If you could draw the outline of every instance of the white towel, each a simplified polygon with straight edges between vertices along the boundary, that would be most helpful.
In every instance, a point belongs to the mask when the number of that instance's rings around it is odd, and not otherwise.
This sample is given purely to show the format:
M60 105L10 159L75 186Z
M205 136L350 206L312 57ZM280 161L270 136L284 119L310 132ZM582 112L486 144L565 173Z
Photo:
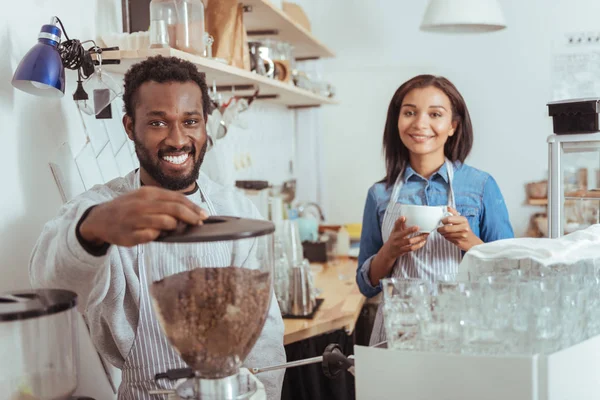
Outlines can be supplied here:
M507 264L505 268L509 268L511 264L516 268L521 260L532 260L546 267L555 264L575 264L584 260L597 260L600 264L600 224L596 224L587 228L556 239L540 238L519 238L500 240L475 246L466 253L459 267L459 278L464 278L468 276L469 271L475 271L499 260Z

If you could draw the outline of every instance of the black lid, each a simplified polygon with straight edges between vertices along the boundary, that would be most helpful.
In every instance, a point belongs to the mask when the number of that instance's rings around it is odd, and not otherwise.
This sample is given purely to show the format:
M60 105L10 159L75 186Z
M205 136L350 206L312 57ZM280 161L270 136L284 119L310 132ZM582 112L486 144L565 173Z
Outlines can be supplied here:
M197 226L183 224L174 231L163 232L156 241L178 243L207 242L236 240L262 236L275 232L275 225L270 221L224 216L212 216L205 220L203 225Z
M549 114L549 116L566 115L573 116L583 114L592 114L600 112L600 98L580 98L576 99L570 99L555 101L547 103Z
M268 181L260 180L237 180L235 183L236 187L244 189L248 189L259 190L265 189L269 187L269 183Z
M29 319L54 314L71 309L77 305L77 295L71 291L54 289L41 289L39 290L24 290L0 294L0 322Z

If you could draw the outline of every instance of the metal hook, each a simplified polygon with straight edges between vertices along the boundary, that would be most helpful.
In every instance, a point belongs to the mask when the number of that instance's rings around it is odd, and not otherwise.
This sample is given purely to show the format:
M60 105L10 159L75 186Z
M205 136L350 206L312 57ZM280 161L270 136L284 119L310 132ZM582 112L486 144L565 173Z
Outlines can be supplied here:
M100 51L96 53L97 57L98 65L98 74L101 74L102 64L102 52L100 48Z

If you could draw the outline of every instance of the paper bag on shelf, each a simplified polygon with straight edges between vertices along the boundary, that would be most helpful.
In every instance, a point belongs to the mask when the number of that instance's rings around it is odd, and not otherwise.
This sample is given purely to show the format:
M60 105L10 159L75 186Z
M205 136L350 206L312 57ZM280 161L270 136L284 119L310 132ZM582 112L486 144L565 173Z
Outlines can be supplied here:
M288 2L284 1L282 5L282 8L285 14L286 14L297 24L301 26L309 32L311 32L311 25L309 20L307 16L301 6L292 2Z
M230 65L250 71L250 61L246 30L243 21L243 5L238 3L238 0L206 0L207 5L206 12L206 23L207 31L214 39L212 50L213 57L225 59Z

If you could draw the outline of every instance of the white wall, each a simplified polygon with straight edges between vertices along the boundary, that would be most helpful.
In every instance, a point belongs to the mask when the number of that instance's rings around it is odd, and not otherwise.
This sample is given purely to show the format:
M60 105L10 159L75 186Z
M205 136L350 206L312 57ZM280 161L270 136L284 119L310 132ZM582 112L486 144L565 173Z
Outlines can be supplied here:
M0 250L3 278L0 282L0 291L27 286L27 268L29 252L45 221L54 214L61 203L60 197L48 166L48 162L62 142L69 141L80 147L86 139L81 133L81 123L70 94L75 90L73 73L67 73L67 94L60 100L39 98L14 90L11 85L12 75L20 60L35 43L41 25L49 22L52 15L58 15L64 23L69 35L78 38L94 38L96 26L106 29L120 29L120 11L116 9L119 0L86 1L62 0L50 2L39 0L26 0L12 3L10 12L0 14L0 39L3 55L0 61L0 117L3 127L0 132L5 154L2 158L4 195L0 201ZM96 25L95 18L100 22Z
M342 222L361 222L365 198L369 186L384 176L381 142L387 108L392 95L400 84L418 73L431 73L444 75L454 82L467 101L475 131L475 144L467 163L492 174L498 182L507 202L512 223L517 235L524 235L531 212L538 212L540 208L525 206L524 183L546 178L547 162L546 137L552 133L551 120L547 115L546 103L552 99L551 62L554 40L563 39L562 32L595 30L600 9L600 2L592 0L500 0L509 27L501 32L479 35L444 35L421 32L419 26L427 2L379 0L368 2L352 0L330 0L311 3L309 11L314 33L337 53L337 58L324 61L326 76L336 85L341 105L324 108L324 122L328 195L331 220Z
M71 0L59 0L51 2L40 0L24 0L11 3L10 12L0 13L0 40L3 56L0 60L0 119L2 126L0 133L4 154L0 162L3 178L3 194L0 201L0 292L28 287L28 261L31 249L44 223L56 213L61 204L61 199L48 166L49 162L61 143L68 140L75 146L82 146L85 140L81 132L81 123L70 94L75 90L73 73L67 75L67 94L62 100L42 99L14 90L10 82L19 61L36 41L40 26L49 22L52 15L58 15L62 20L70 36L78 38L93 38L97 29L120 29L120 10L118 0L79 1ZM88 393L100 399L107 399L111 392L102 377L102 369L87 335L81 335L81 363L87 367L80 370L81 393ZM85 333L84 327L80 322L79 333Z
M55 159L59 148L68 148L75 157L86 144L86 134L72 97L77 82L74 71L67 71L67 88L63 99L43 99L15 90L11 85L12 76L20 60L36 42L40 27L56 14L61 19L70 37L82 40L96 38L96 33L121 32L121 0L58 0L50 2L42 0L22 0L12 4L10 13L0 13L0 39L3 55L0 59L0 139L4 145L0 165L3 172L3 193L0 202L0 292L29 287L28 274L28 263L31 250L45 222L54 217L62 203L60 195L48 164ZM293 138L295 121L293 112L281 106L256 102L242 117L241 126L232 127L227 136L207 155L206 170L227 169L224 180L232 184L235 179L266 179L276 184L290 178L289 161L294 158ZM113 398L102 368L81 320L78 327L80 335L80 373L78 394L91 396L101 400ZM85 121L89 135L108 135L112 147L123 138L118 119L105 122L86 117ZM94 174L88 174L88 180L105 181L122 170L111 154L105 161L111 168L98 169L93 161L87 165ZM234 166L236 159L247 155L252 164ZM113 114L120 115L114 107ZM72 170L65 173L78 173Z

